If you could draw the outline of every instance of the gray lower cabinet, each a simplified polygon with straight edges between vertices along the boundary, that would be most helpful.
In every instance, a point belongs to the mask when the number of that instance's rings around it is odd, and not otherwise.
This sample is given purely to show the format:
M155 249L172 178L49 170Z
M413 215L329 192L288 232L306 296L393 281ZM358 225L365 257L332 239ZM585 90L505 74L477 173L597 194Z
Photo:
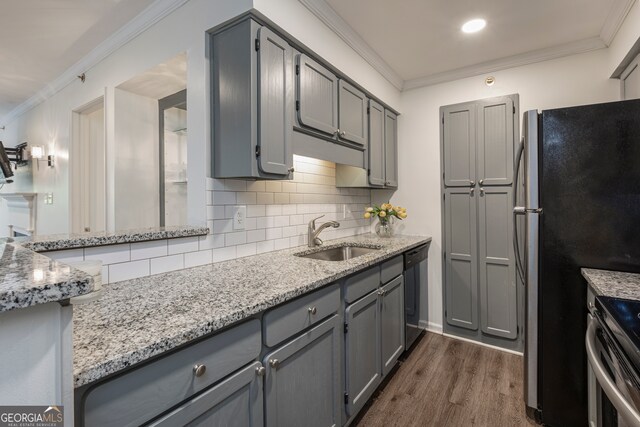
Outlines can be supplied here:
M263 383L261 373L262 363L255 362L208 390L174 410L149 424L155 427L192 426L218 426L259 427L263 425Z
M325 321L268 354L263 358L266 369L265 384L265 418L267 426L278 427L316 426L321 427L337 426L341 424L341 406L339 346L340 326L338 315L333 315Z
M482 188L479 192L478 205L479 235L483 237L479 241L479 267L480 275L479 282L481 311L481 328L483 333L504 338L513 339L517 337L517 307L516 278L513 249L513 227L504 227L513 220L510 210L512 203L512 189L509 185L505 187L490 187Z
M291 175L293 163L293 115L294 101L293 50L288 42L252 19L247 19L212 36L211 50L212 60L213 175L218 178L288 179Z
M348 416L353 416L360 410L381 382L382 375L381 346L381 323L380 319L381 313L379 302L378 290L376 289L356 302L348 306L345 311L345 353L346 391L347 395L346 404L346 411Z
M367 133L368 129L367 116L367 105L368 101L366 95L358 89L344 80L339 80L338 84L339 114L339 136L340 140L352 142L364 146L367 141Z
M396 362L404 350L405 346L404 302L404 277L400 276L380 288L381 298L380 300L381 340L382 375L386 376L394 366Z
M475 197L475 190L462 187L454 187L445 189L444 200L446 217L444 221L445 225L444 233L446 250L445 259L445 318L447 323L457 327L473 330L478 329L477 300L478 279L477 232L477 205Z
M304 54L298 54L296 60L296 106L298 122L301 126L315 130L331 136L336 136L338 132L338 79L336 75Z

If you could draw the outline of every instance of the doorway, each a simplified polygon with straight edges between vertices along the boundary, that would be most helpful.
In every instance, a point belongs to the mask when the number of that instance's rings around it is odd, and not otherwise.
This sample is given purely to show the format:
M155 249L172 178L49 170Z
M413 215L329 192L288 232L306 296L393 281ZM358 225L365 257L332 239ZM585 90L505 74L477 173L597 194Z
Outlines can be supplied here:
M100 97L72 112L72 131L71 146L69 155L70 175L70 205L71 209L70 222L70 229L71 233L100 232L106 230L106 200L105 159L105 120L104 97Z

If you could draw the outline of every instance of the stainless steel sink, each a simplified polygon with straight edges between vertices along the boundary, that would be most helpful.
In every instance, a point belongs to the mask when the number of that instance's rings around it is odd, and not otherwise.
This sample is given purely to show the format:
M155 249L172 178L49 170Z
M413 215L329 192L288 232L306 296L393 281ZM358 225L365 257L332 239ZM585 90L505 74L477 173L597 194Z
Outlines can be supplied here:
M379 250L379 248L375 248L358 246L343 246L339 247L336 247L324 249L316 252L300 255L295 255L300 257L328 261L343 261L371 253Z

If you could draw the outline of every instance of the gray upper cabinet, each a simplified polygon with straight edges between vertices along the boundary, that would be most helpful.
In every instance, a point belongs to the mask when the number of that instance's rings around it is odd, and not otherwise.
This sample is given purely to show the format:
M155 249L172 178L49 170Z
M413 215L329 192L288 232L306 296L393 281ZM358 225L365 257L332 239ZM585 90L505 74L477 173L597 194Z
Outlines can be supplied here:
M396 362L404 350L405 344L404 303L404 276L400 276L380 288L381 298L380 308L381 314L381 342L382 373L385 377L394 366Z
M513 99L508 97L500 98L478 102L477 128L478 184L482 186L510 185L513 181L514 143L514 117L515 111Z
M341 404L339 348L339 317L334 315L322 323L266 355L263 362L266 368L265 385L265 418L267 427L290 427L303 426L326 427L341 425Z
M476 106L474 102L441 108L444 143L443 147L444 173L444 185L448 187L454 186L461 187L469 187L476 181Z
M483 187L479 192L479 246L480 295L481 311L481 328L484 333L513 340L517 335L517 323L516 278L514 263L512 225L513 218L511 214L512 200L512 187Z
M296 71L297 75L297 94L296 105L298 120L301 126L319 131L334 137L338 131L338 78L330 71L304 54L298 54Z
M212 63L213 165L213 176L219 178L237 178L288 179L293 165L293 153L292 149L293 127L294 83L292 67L293 51L286 41L250 18L213 35L211 46Z
M370 185L375 186L384 186L385 182L385 116L384 107L373 100L369 100L369 143L368 158L369 162L368 179Z
M263 414L263 385L262 378L258 373L262 366L259 362L255 362L205 392L151 423L149 425L155 427L192 426L217 426L260 427L264 425Z
M445 268L445 286L446 290L445 299L445 317L448 324L475 331L478 327L477 302L477 270L477 235L475 189L453 187L445 190L445 243L446 247Z
M397 144L397 115L389 110L385 110L385 185L388 187L398 187L398 157L397 153L398 149Z
M364 146L367 141L367 99L365 94L344 80L339 80L338 84L339 94L339 106L338 110L339 114L339 136L340 140L349 141Z
M348 398L346 409L348 416L353 416L361 409L380 383L382 376L381 350L380 346L381 328L378 290L377 289L350 305L345 309L345 355L346 389Z
M292 49L285 40L279 37L265 26L258 30L259 47L258 52L258 91L259 115L258 128L259 132L258 139L259 152L258 161L260 168L265 174L289 175L292 162L292 130L293 98L294 94L292 68Z

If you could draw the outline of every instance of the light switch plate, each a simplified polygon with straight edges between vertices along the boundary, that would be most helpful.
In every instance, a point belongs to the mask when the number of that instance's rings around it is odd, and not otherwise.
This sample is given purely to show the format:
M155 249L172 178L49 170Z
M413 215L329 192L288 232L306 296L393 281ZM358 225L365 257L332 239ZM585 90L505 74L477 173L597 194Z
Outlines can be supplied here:
M236 210L235 211L233 218L233 229L236 230L244 230L245 228L246 210L246 206L238 206Z
M44 202L45 204L52 205L53 203L53 194L51 193L45 193Z

